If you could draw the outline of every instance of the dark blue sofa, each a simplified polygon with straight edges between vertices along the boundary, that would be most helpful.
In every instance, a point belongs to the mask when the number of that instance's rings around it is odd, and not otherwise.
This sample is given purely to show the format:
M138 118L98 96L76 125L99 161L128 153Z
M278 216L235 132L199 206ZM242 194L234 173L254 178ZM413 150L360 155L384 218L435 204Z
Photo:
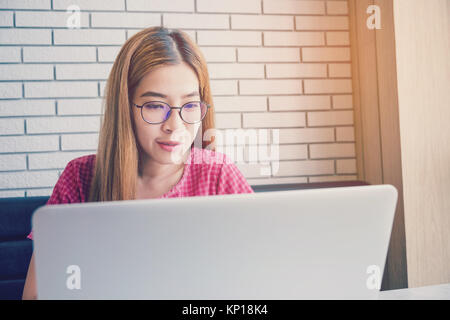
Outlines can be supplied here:
M39 207L47 203L48 197L31 197L29 198L8 198L0 199L0 300L5 299L21 299L26 276L32 252L32 241L26 238L31 229L31 217L33 212ZM343 181L341 182L272 185L266 185L252 186L253 190L257 192L277 191L303 189L367 185L367 182L357 181Z

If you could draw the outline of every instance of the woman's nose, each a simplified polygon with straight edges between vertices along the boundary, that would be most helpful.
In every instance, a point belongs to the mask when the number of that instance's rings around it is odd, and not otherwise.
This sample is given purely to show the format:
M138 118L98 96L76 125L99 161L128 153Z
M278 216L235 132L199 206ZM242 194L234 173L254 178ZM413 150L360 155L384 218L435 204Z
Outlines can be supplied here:
M172 109L166 121L162 123L162 130L168 132L172 132L184 126L184 122L181 118L180 114L179 109Z

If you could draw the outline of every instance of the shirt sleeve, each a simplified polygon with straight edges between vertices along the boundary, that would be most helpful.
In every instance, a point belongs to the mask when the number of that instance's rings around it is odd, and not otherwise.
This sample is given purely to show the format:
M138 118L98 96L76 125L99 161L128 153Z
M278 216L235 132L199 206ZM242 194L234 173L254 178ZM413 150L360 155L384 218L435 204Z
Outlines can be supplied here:
M234 163L225 163L222 167L218 177L217 186L217 194L228 194L249 193L253 193L253 190L243 175Z
M80 194L79 190L77 186L77 177L73 162L69 162L59 178L48 201L47 201L46 205L59 204L80 202ZM33 240L32 230L26 238Z

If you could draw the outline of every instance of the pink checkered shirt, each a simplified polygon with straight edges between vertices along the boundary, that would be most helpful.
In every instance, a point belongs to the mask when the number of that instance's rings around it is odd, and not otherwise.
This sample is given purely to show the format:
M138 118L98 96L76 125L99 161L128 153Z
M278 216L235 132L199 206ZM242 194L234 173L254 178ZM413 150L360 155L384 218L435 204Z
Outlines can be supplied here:
M232 161L224 154L205 149L201 149L193 147L181 178L177 184L159 198L170 198L243 193L253 193L253 191L243 175ZM87 201L95 163L95 154L77 158L69 162L59 178L47 203L48 204L79 203ZM32 240L32 232L26 237Z

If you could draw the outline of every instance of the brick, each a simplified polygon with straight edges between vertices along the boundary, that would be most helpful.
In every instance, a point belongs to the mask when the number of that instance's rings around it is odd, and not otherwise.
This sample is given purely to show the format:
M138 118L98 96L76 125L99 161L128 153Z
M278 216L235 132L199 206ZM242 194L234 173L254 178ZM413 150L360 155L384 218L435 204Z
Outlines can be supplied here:
M164 26L168 28L195 29L229 29L229 19L228 15L220 14L163 14L163 20Z
M328 93L352 93L352 80L330 80L326 79L324 80L304 80L304 85L305 93L313 94Z
M100 97L104 98L102 97L104 97L105 89L107 82L105 81L101 81L99 82L100 88Z
M53 0L53 10L67 10L68 7L72 5L76 5L80 7L80 10L85 11L94 11L98 10L119 11L125 10L125 5L124 0L97 0L93 1L89 0Z
M90 152L56 152L54 153L34 153L28 155L29 169L31 170L54 169L64 169L69 161L74 159L92 153Z
M347 125L353 125L353 111L324 111L322 112L318 111L316 112L308 112L307 116L308 118L308 126L326 126Z
M315 63L313 64L298 63L294 64L267 64L266 68L267 74L267 78L316 78L327 77L327 68L326 64L319 64Z
M5 80L9 81L14 80L53 80L53 66L49 65L43 65L35 64L37 65L29 64L4 64L0 66L0 80Z
M210 83L211 87L211 91L214 96L217 95L237 95L237 81L235 80L211 80Z
M173 0L169 1L165 0L154 0L150 1L146 0L126 0L126 6L128 11L150 11L171 12L175 11L176 12L194 12L195 7L194 6L194 0Z
M339 127L337 128L336 129L336 140L339 141L355 141L355 128L353 127Z
M300 62L300 53L298 49L290 48L238 48L238 61L243 62Z
M212 63L208 65L209 74L211 79L226 79L249 78L264 78L264 64L236 63L221 63L223 64L216 63Z
M23 171L21 172L6 172L0 173L0 189L21 188L46 187L50 187L54 186L58 179L57 171L36 171L32 172L28 171Z
M64 100L58 100L57 105L58 115L100 115L101 113L102 99L66 99Z
M0 155L0 171L11 171L22 170L26 170L26 155L22 154L9 154L5 155Z
M354 143L333 143L329 144L310 144L310 158L314 159L315 158L332 158L355 157L355 147Z
M356 163L356 159L343 159L341 160L337 160L336 163L337 173L340 174L353 174L357 173Z
M125 42L125 30L99 29L55 29L54 32L54 43L57 45L121 45Z
M96 63L94 64L58 64L55 66L56 72L56 80L92 80L96 79L101 80L106 80L108 77L112 67L112 64L102 63Z
M293 128L285 129L281 128L283 129L279 129L279 143L303 143L326 142L330 142L334 141L334 128Z
M22 84L20 83L8 83L4 82L6 83L0 83L0 99L6 99L21 98L22 96Z
M309 1L287 0L263 0L263 9L264 13L277 14L325 14L325 6L323 1Z
M108 46L106 47L99 47L97 48L98 52L98 61L101 62L114 62L116 58L120 51L121 47L119 46Z
M268 31L263 33L264 35L264 46L281 46L283 47L288 46L320 46L325 44L324 36L324 32L286 32L278 31L270 32Z
M280 145L279 148L279 154L280 160L296 160L307 159L308 157L308 153L307 146L305 145Z
M254 178L265 177L270 176L271 172L271 168L269 163L262 164L244 163L236 163L237 168L241 171L245 178Z
M0 27L13 27L13 12L4 11L0 11Z
M200 47L200 49L205 58L206 62L235 62L236 60L236 49L231 47Z
M241 117L240 113L217 113L216 116L216 127L220 129L227 128L240 128L241 126Z
M267 111L267 104L266 97L258 96L232 96L228 97L214 97L214 107L217 112L240 112L263 111Z
M261 0L247 0L243 1L239 0L229 0L225 1L221 0L197 0L197 12L209 12L240 13L261 13Z
M350 61L350 48L302 48L302 57L304 62L317 62L328 61L332 62L337 61Z
M303 161L283 161L279 163L279 171L273 176L302 176L307 175L330 174L334 173L334 160L305 160Z
M344 15L348 14L348 6L347 1L327 1L326 5L327 9L327 14L330 15Z
M255 163L267 163L271 161L279 161L280 157L279 146L263 145L248 145L244 146L237 146L235 150L242 150L243 156L243 160L241 157L241 162L252 164Z
M17 29L13 28L9 29L0 29L0 38L3 45L40 45L51 44L51 30L37 29Z
M325 176L309 177L309 181L310 183L319 182L325 182L344 181L348 181L357 180L357 176L355 175L336 175L332 176Z
M142 13L122 12L121 13L115 12L99 12L97 13L91 13L91 23L93 28L145 28L153 26L161 26L161 14Z
M295 18L296 30L349 30L349 20L347 16L342 17L340 16L296 16Z
M28 152L36 152L51 151L55 151L59 149L59 137L55 135L45 135L41 136L14 136L4 137L0 136L0 153Z
M269 161L290 160L298 160L307 159L308 156L307 145L281 145L277 146L247 146L246 151L246 161L252 160L257 161ZM260 148L264 148L262 152L262 158ZM274 150L278 147L278 152ZM269 159L265 159L267 158L271 156L273 157Z
M234 129L227 129L219 130L221 134L217 140L217 146L220 146L222 148L238 149L242 149L246 150L250 146L255 146L255 147L259 145L258 137L259 129L247 129L238 128ZM263 129L261 130L268 131L267 129Z
M17 11L15 19L16 19L16 27L36 27L67 28L67 26L70 16L70 14L66 12L45 12ZM79 12L79 27L89 27L89 13L85 12Z
M237 15L231 15L231 29L264 30L292 30L294 27L294 20L292 17L284 16L275 16L253 15L243 15L241 14Z
M73 47L23 47L23 56L24 62L54 63L63 62L96 62L96 47L77 47L75 51Z
M12 63L21 62L21 48L19 47L7 47L3 46L0 51L0 63Z
M343 77L350 78L351 76L351 65L346 63L344 64L329 64L329 76L332 77Z
M311 110L330 109L330 96L318 96L314 95L310 96L298 96L277 96L269 97L269 109L272 111L278 111L301 110Z
M240 94L245 95L255 95L262 94L260 95L281 94L302 94L302 80L240 80L239 82L240 90Z
M65 134L61 135L61 150L65 151L74 150L96 150L98 146L98 134L85 134L82 133L78 134Z
M24 120L22 119L0 119L0 135L9 135L20 134L24 134Z
M349 32L326 32L326 41L327 45L332 46L342 45L346 46L351 44L350 43Z
M36 9L46 9L50 10L51 8L51 0L4 0L2 1L1 2L1 8L4 9L29 9L27 10Z
M86 132L98 132L100 128L100 118L96 116L81 116L79 117L62 117L40 118L31 118L26 120L27 126L27 132L35 134L42 133L63 133Z
M51 115L55 115L55 102L52 100L40 100L8 100L0 101L0 117L21 116L30 116Z
M25 83L25 97L45 98L54 97L98 97L98 87L96 82L81 82L71 81L69 82L41 82Z
M241 147L250 145L267 144L270 137L268 137L270 130L266 129L261 129L249 128L245 129L238 127L240 128L235 128L219 130L217 132L217 145L239 146Z
M305 127L305 113L301 112L266 112L264 113L249 113L243 115L243 128L272 128L295 127Z
M336 109L349 109L353 108L353 100L352 95L336 95L332 97L333 104L333 108Z
M262 44L261 37L261 33L254 31L197 31L197 41L198 45L210 45L219 46L223 45L242 46L257 46Z

